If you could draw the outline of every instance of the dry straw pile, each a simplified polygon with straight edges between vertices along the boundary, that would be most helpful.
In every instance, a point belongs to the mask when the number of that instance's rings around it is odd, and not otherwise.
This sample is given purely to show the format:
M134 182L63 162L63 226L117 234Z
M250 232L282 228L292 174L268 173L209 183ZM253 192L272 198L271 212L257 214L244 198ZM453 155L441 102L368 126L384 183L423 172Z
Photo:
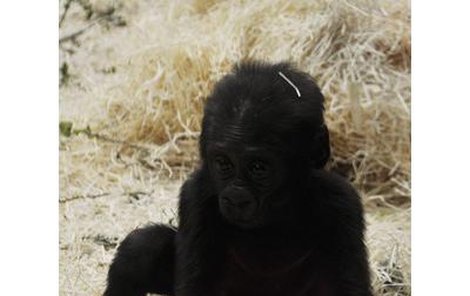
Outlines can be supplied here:
M80 231L87 233L95 231L97 226L81 228L71 224L70 217L74 217L73 204L92 207L104 200L109 204L113 202L111 196L159 196L155 190L165 183L181 180L197 163L197 140L204 101L215 82L231 69L233 64L243 59L256 59L274 62L289 60L315 78L326 98L326 114L332 142L333 158L330 167L349 177L362 193L369 212L369 237L376 290L382 295L409 295L409 239L410 157L410 10L408 1L374 1L370 0L312 1L261 0L257 1L63 1L61 9L63 14L65 3L71 3L61 27L61 113L62 129L60 161L61 211L70 215L61 222L61 245L73 246L73 251L63 251L61 262L74 261L79 255L81 239L76 237ZM113 232L120 237L137 224L122 222L123 226ZM68 278L60 281L65 295L73 290ZM100 264L105 266L112 255L108 255Z

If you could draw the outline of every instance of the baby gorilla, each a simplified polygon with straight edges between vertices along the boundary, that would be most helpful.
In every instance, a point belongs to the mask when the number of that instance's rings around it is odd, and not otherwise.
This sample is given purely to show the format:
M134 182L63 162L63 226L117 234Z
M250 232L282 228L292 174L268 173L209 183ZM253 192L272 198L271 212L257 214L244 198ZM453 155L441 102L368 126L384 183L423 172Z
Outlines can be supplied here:
M356 192L345 180L322 169L330 156L328 131L323 118L323 95L308 74L297 71L287 63L271 64L251 62L241 64L217 83L205 106L200 143L201 164L182 187L179 205L179 229L175 231L165 225L153 225L130 233L120 246L108 274L107 296L133 296L155 293L183 296L238 296L365 295L371 295L367 255L363 239L364 226L362 205Z

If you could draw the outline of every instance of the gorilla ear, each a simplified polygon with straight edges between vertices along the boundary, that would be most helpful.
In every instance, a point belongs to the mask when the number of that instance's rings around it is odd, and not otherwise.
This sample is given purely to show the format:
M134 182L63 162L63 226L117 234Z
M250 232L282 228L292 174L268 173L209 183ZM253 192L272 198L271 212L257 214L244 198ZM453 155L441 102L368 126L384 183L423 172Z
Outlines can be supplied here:
M316 169L320 169L324 167L328 161L330 157L330 149L329 132L327 127L324 123L319 130L315 138L315 147L313 155L313 164Z

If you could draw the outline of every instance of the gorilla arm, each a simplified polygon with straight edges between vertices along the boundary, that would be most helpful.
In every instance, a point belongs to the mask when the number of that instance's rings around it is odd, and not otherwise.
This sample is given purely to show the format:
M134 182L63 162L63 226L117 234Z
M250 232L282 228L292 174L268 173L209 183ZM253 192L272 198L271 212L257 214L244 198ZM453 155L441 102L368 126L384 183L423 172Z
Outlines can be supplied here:
M364 243L364 232L365 228L363 214L363 210L360 198L355 189L345 180L335 174L320 170L315 170L312 177L314 186L312 190L316 196L316 207L314 210L320 219L321 226L320 239L322 252L327 257L334 281L333 285L335 291L334 295L359 295L368 296L372 295L370 288L370 280L366 246Z
M188 181L183 185L180 196L179 211L180 222L179 229L176 236L176 288L175 286L176 295L182 296L191 295L212 295L213 291L211 286L214 276L218 274L219 253L223 250L220 244L220 234L217 230L216 213L216 204L217 200L211 195L204 170L200 169L194 173Z

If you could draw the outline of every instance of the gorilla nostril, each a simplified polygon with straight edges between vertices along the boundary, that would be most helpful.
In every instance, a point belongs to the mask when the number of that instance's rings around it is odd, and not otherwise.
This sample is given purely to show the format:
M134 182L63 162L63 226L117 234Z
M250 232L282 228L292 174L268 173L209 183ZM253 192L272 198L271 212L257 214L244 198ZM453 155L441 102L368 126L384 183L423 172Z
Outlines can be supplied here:
M233 207L237 208L241 210L245 210L250 208L254 205L254 201L248 198L246 198L238 196L224 196L222 197L221 198L221 204L222 204L226 206Z
M222 197L222 199L221 200L223 204L227 205L231 205L231 206L235 205L235 204L231 198L227 197Z

